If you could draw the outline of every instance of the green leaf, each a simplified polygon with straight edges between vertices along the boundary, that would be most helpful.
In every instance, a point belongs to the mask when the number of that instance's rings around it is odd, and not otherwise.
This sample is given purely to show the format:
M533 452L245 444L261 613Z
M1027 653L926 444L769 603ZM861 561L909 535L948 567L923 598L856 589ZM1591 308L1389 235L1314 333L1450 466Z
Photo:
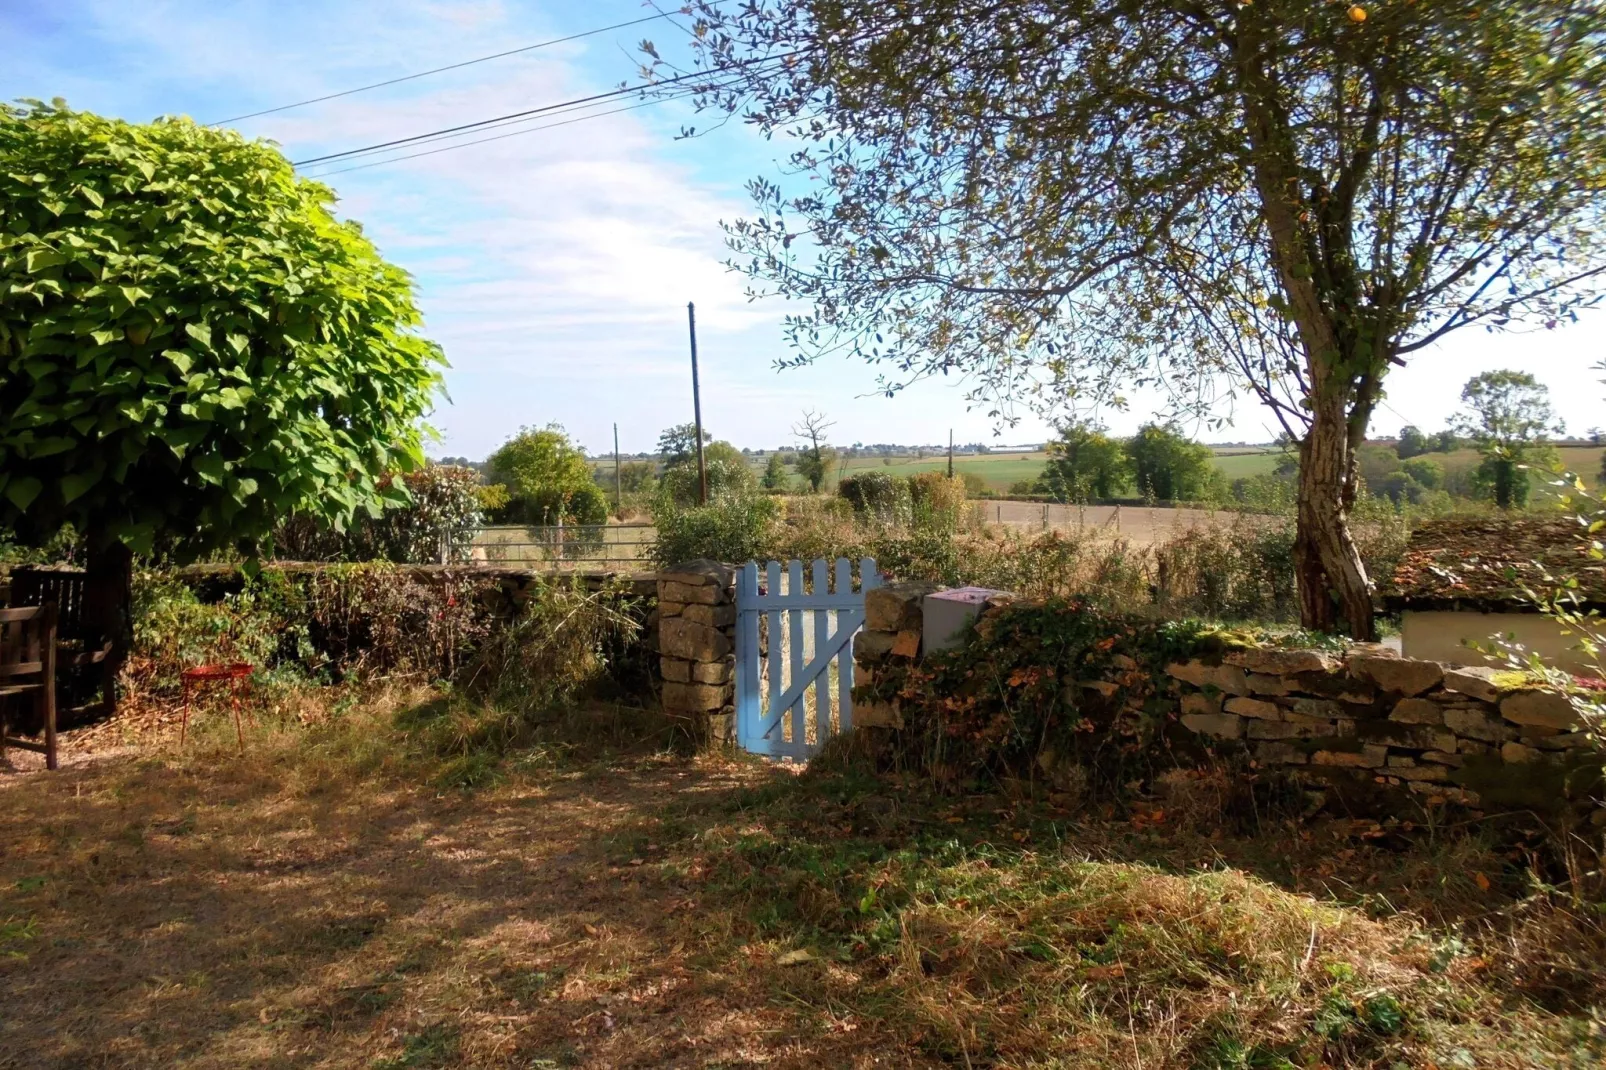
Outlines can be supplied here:
M26 259L26 271L30 274L34 274L52 267L58 266L67 262L68 258L64 253L51 249L41 249L28 252Z
M213 485L221 485L225 472L225 464L222 458L215 453L204 453L195 457L191 463L195 471L207 483Z
M79 498L94 486L101 477L97 474L75 473L65 476L61 481L61 487L64 501L69 504Z
M38 479L31 477L17 477L11 479L5 488L4 494L19 510L26 512L28 508L43 490L43 483Z
M204 350L208 352L212 352L212 333L210 327L203 324L187 323L184 328L187 335L191 338Z
M162 355L182 374L187 374L194 363L192 356L185 351L169 349L164 351Z
M111 329L93 330L89 336L99 345L107 345L124 339L123 331Z

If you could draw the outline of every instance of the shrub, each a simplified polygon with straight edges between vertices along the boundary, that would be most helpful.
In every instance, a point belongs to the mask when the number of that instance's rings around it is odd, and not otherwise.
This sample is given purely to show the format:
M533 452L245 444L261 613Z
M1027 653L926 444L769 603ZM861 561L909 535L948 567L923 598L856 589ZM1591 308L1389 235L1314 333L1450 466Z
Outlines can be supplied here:
M888 473L871 470L845 477L838 483L837 494L852 506L856 514L866 519L885 524L908 523L912 515L912 496L908 481Z
M936 530L955 531L962 527L968 514L966 488L962 479L949 477L940 472L921 472L910 477L909 484L911 498L912 522L916 527Z
M506 503L506 487L480 485L478 474L469 468L449 465L432 465L401 477L409 499L385 510L377 517L361 516L347 532L336 531L315 517L297 516L281 525L274 535L275 555L283 559L301 561L359 561L384 560L399 563L454 563L469 560L473 538L484 524L482 505L486 501ZM381 481L381 487L388 489L393 477Z
M362 680L406 674L432 679L450 678L490 633L501 608L496 580L448 574L425 581L410 570L376 562L291 570L267 566L253 579L223 573L212 592L196 591L195 582L169 571L141 570L134 585L134 644L126 675L136 692L172 695L182 669L205 662L249 661L267 675L312 681Z
M730 442L714 441L704 447L704 463L707 475L709 502L734 496L748 497L755 488L756 478L743 455ZM696 506L699 499L699 478L695 455L668 466L660 480L661 492L682 507Z
M734 563L767 557L774 542L779 506L773 498L752 494L732 493L713 499L708 506L683 506L671 494L661 494L654 504L653 516L657 537L650 551L651 559L661 568L700 557Z

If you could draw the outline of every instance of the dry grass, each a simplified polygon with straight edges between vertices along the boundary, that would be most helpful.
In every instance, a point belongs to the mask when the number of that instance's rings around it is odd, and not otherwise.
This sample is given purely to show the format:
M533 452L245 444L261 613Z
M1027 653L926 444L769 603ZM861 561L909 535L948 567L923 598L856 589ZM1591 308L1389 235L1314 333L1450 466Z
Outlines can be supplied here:
M849 767L805 773L677 753L635 715L599 709L528 748L488 762L474 790L448 788L450 761L417 751L394 725L416 723L435 695L399 692L319 718L266 718L239 758L220 718L207 717L199 741L183 753L131 739L139 754L72 762L61 774L0 774L0 1067L957 1067L1593 1066L1601 1053L1586 1011L1587 976L1542 1006L1522 972L1538 942L1576 967L1583 922L1524 906L1553 931L1456 925L1527 895L1519 866L1481 841L1434 830L1349 825L1268 829L1255 839L1180 828L1153 805L1070 814L996 796L935 798L918 783L867 777Z

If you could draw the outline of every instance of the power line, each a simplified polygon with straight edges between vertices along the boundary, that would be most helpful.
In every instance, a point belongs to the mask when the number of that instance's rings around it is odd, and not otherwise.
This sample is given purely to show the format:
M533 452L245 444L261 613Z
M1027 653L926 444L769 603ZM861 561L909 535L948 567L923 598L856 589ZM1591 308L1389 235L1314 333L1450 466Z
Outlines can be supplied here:
M669 17L671 12L660 13L522 47L475 58L342 91L216 121L207 125L218 126L237 122L247 119L281 112L437 74L493 60L557 45Z
M396 148L420 146L464 137L468 134L528 123L536 118L596 108L601 102L595 100L567 105L554 105L551 109L535 116L525 115L515 118L488 122L471 130L420 135L407 146L394 146L388 145L352 150L334 159L321 162L331 163L354 159L386 152ZM679 91L647 101L653 103L682 98L691 94L686 91ZM598 117L625 109L614 109L607 111L599 111L580 118ZM461 142L462 145L476 144L483 140L496 140L489 138L473 141ZM546 124L529 129L545 129L554 124ZM315 162L307 166L318 166Z
M639 109L675 98L658 98L618 108L584 115L554 123L544 124L490 137L482 138L415 153L408 154L311 175L311 179L320 179L354 171L371 168L445 152L581 122L587 120Z
M433 140L448 135L506 124L512 121L573 109L580 106L684 82L696 78L718 78L720 71L695 71L655 82L631 86L623 86L618 89L477 121L334 153L293 162L293 166L299 167L369 154L379 150ZM801 54L805 49L777 56L759 58L731 65L727 70L735 70L762 63L783 62Z

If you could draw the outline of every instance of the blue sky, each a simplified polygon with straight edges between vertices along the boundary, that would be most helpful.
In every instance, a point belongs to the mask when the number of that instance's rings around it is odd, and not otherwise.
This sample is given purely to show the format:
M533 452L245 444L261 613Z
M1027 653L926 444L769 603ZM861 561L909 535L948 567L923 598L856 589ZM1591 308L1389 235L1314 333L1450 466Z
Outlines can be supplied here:
M960 441L1035 441L1046 431L1031 418L997 438L985 411L969 411L958 385L926 382L891 399L876 395L874 371L842 359L780 372L782 305L747 302L741 277L726 272L719 224L745 212L745 180L772 170L780 150L735 123L692 141L673 137L683 122L707 122L669 103L329 178L345 213L360 220L386 256L416 275L429 333L447 349L449 395L432 420L444 436L431 452L483 457L520 426L560 422L593 451L608 448L614 421L626 452L651 448L661 427L691 419L685 304L697 302L705 424L720 436L753 447L781 444L804 407L827 412L839 442L940 442L952 426ZM69 105L134 120L181 113L208 122L643 16L639 0L276 0L0 0L0 41L6 42L0 99L65 97ZM637 42L646 36L669 48L678 30L658 22L235 124L248 134L278 140L292 159L301 159L604 91L634 77ZM1465 379L1496 366L1528 369L1550 386L1556 407L1573 432L1606 423L1600 374L1588 366L1606 356L1606 313L1566 329L1522 336L1466 332L1393 374L1375 430L1390 434L1407 421L1435 430L1454 412ZM1267 440L1267 418L1249 399L1238 400L1234 426L1209 438ZM1112 428L1126 432L1151 413L1155 399L1135 395L1129 412L1102 414Z

